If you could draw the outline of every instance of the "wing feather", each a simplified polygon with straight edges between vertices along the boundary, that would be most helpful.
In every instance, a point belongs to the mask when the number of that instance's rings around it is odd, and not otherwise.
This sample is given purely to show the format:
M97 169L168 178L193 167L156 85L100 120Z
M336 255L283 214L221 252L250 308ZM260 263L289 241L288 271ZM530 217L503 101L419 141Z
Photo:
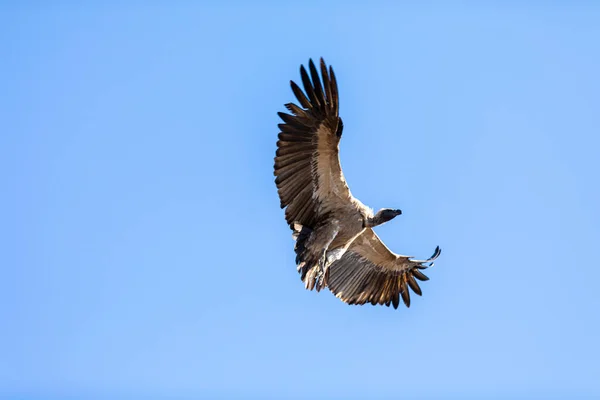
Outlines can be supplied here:
M311 58L309 61L309 68L316 99L323 108L327 110L326 105L323 88L322 87L320 78L316 68Z
M300 70L301 78L304 90L308 97L313 108L320 111L321 105L318 100L315 93L315 89L305 68L302 64Z
M366 228L353 242L340 260L333 263L329 268L329 288L338 298L349 304L363 304L367 303L398 307L401 298L406 306L410 307L410 294L408 288L418 295L422 295L422 291L414 278L423 281L429 279L418 269L430 267L441 252L438 246L431 258L424 260L413 260L409 257L396 254L389 250L372 229Z
M333 202L345 201L352 202L352 197L343 176L339 160L339 142L343 125L339 115L339 107L337 83L331 67L327 68L325 62L321 58L320 67L321 78L313 61L309 59L308 72L304 66L299 69L304 91L292 80L291 88L299 104L289 103L284 106L292 113L277 113L284 123L279 124L280 132L278 136L276 156L274 161L274 173L282 208L286 208L285 217L291 228L294 222L311 227L317 219L320 209L329 210L344 206ZM336 193L335 199L330 193Z
M291 81L290 82L291 88L298 101L300 102L301 106L305 108L305 109L309 109L313 106L312 105L310 101L295 82Z

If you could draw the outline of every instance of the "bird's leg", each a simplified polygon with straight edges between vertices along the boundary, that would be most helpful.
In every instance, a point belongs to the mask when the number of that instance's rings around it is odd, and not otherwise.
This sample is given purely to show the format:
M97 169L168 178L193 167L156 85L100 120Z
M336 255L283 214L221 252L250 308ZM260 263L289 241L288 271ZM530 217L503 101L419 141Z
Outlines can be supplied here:
M316 274L317 283L316 286L317 291L320 291L326 284L325 279L326 271L328 266L327 261L327 249L324 249L320 258L319 259L315 268L317 269Z
M327 249L324 249L318 263L321 270L322 271L326 268L327 264Z
M339 223L336 219L330 222L328 227L329 229L328 233L321 256L320 256L316 266L318 270L316 274L317 280L317 291L326 286L327 269L331 263L328 258L328 249L330 245L333 241L337 235L339 231Z
M320 260L322 267L319 276L319 282L320 286L319 288L327 286L328 276L328 271L331 265L342 257L346 250L345 248L337 248L339 249L329 250L325 251L323 255Z

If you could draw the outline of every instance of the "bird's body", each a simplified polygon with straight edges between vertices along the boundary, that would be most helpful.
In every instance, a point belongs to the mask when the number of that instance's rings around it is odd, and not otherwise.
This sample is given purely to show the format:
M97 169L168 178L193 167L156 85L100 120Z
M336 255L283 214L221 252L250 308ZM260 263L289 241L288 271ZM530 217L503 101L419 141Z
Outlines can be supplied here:
M392 253L379 239L372 228L388 221L401 214L401 210L383 209L376 213L352 196L342 172L339 160L339 142L342 136L343 124L339 116L338 91L335 76L331 67L327 68L321 58L321 70L322 84L313 61L309 62L310 78L305 69L301 66L301 77L306 94L292 81L292 89L300 104L285 104L291 114L278 113L285 123L279 125L280 129L277 153L275 159L275 175L282 208L286 208L285 215L288 223L294 232L297 267L307 289L328 287L336 296L350 304L363 304L367 302L398 306L400 295L408 307L410 302L407 286L420 295L421 291L415 280L428 280L419 270L423 269L439 255L439 247L430 259L420 261Z

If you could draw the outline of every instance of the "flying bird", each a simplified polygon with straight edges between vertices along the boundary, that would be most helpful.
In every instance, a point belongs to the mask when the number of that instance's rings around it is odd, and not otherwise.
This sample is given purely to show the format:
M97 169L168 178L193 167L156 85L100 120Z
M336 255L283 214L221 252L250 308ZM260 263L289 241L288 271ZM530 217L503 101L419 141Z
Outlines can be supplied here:
M348 304L363 304L367 303L398 307L401 297L406 307L410 306L409 288L420 297L422 293L417 281L429 280L421 271L431 266L441 251L438 246L430 258L425 260L414 260L409 257L393 253L373 231L374 227L389 221L402 213L399 209L382 209L375 213L352 195L343 175L339 159L339 143L342 136L343 124L339 114L338 87L333 69L320 59L320 74L311 58L308 65L309 72L301 65L300 72L304 92L295 82L291 81L291 88L298 102L285 104L290 113L277 113L284 122L278 125L281 131L278 135L274 172L281 208L285 208L285 218L294 234L297 269L307 289L319 291L327 286L339 299Z

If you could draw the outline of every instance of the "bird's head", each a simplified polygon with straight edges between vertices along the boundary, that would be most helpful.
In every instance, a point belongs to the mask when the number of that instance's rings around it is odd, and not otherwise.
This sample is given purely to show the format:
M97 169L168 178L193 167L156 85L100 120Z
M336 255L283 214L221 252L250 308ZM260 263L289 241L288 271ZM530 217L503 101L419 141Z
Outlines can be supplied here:
M398 209L391 209L385 208L387 209L382 209L378 211L372 219L372 226L380 225L388 221L389 221L397 216L402 214L402 211Z

